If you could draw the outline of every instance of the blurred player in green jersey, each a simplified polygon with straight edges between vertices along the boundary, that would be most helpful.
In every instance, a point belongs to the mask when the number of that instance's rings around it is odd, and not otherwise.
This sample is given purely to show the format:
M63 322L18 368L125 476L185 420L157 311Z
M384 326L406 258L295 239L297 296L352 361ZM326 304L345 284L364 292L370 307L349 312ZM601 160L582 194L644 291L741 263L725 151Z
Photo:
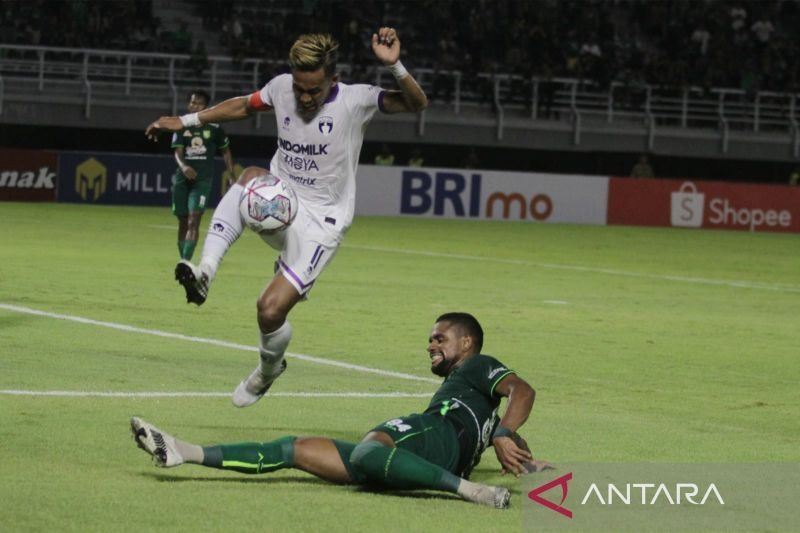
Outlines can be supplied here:
M506 488L489 486L468 481L469 475L487 446L493 446L504 473L510 472L517 475L550 467L547 463L534 460L526 442L516 432L527 419L533 406L535 391L527 383L495 358L481 354L484 333L477 319L466 313L447 313L437 319L429 338L427 350L432 373L445 378L424 412L391 419L373 428L358 444L328 438L288 436L274 441L218 445L204 447L179 440L135 416L130 422L137 445L151 455L156 466L171 467L189 463L252 474L266 473L288 468L296 468L332 482L398 489L433 489L457 494L465 500L498 508L507 508L510 494ZM505 412L500 419L497 412L502 397L509 398Z
M179 220L178 237L178 248L181 259L191 259L198 240L198 228L211 193L214 173L214 162L217 151L221 152L230 177L235 176L229 139L218 124L211 123L198 126L188 127L174 133L171 144L178 167L173 177L172 196L172 211ZM189 94L188 111L199 112L209 105L209 95L201 90L196 90Z

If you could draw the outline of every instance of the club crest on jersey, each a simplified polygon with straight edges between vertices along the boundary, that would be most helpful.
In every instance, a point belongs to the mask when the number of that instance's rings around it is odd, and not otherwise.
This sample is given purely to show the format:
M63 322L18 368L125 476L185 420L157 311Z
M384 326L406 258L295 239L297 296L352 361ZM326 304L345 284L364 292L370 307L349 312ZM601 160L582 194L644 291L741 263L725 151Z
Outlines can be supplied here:
M319 119L318 128L321 133L326 136L331 134L333 129L333 121L332 117L328 116L324 116Z
M283 127L284 129L288 129L290 125L290 116L289 118L288 116L284 118L283 123Z

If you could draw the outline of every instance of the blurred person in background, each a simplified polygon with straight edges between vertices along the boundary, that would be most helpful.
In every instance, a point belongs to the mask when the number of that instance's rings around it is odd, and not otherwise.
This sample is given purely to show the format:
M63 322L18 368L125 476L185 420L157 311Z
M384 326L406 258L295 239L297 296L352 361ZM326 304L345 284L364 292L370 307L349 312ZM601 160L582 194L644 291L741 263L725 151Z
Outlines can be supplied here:
M217 124L210 123L202 125L186 127L173 134L171 143L178 168L173 176L172 195L172 212L179 219L178 238L178 247L180 259L191 260L198 239L199 225L210 197L214 175L215 157L218 151L222 153L230 177L235 175L229 140L222 127ZM208 107L210 97L205 91L196 90L190 93L187 109L191 113L196 113Z

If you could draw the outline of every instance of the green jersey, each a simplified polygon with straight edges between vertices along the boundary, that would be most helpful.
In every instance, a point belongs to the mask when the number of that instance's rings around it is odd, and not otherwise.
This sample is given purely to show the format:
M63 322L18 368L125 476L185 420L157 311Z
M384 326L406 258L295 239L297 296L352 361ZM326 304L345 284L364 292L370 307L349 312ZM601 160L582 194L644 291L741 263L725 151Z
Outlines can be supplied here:
M472 454L471 464L466 467L465 478L480 459L480 455L490 443L492 434L499 420L497 411L502 397L495 395L495 387L504 377L514 372L493 357L486 355L475 355L467 359L447 376L443 383L434 395L425 413L442 415L464 430L465 441L462 447L463 452Z
M173 134L171 147L175 148L182 147L184 151L184 161L196 171L198 181L212 180L214 175L214 160L217 152L223 150L229 146L229 140L224 131L218 124L210 123L195 127L187 128ZM178 176L183 177L179 169Z

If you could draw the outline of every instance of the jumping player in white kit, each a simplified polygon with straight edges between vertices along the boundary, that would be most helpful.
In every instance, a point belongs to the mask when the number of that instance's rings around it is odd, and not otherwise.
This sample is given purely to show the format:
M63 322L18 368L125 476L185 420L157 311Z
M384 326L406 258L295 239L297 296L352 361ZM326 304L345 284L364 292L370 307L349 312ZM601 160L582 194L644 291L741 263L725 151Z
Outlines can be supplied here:
M260 399L286 367L284 355L293 332L287 314L306 294L334 255L352 221L355 203L355 175L366 126L377 110L385 113L418 112L427 107L427 96L399 61L400 43L395 29L384 27L372 36L372 48L376 56L394 75L401 90L386 90L370 85L349 85L339 82L336 67L338 43L328 34L301 35L292 46L289 55L291 74L278 75L260 90L249 95L232 98L200 112L178 117L162 117L148 126L145 134L155 141L158 131L178 131L191 126L244 119L256 112L275 110L279 144L268 168L248 167L220 201L211 221L199 265L183 260L176 267L176 278L186 290L187 301L202 305L224 255L244 230L238 205L246 184L256 177L271 173L286 181L296 192L300 205L296 218L286 230L263 239L279 251L276 274L257 300L257 316L260 333L260 361L258 366L234 391L232 401L238 408L251 405Z

